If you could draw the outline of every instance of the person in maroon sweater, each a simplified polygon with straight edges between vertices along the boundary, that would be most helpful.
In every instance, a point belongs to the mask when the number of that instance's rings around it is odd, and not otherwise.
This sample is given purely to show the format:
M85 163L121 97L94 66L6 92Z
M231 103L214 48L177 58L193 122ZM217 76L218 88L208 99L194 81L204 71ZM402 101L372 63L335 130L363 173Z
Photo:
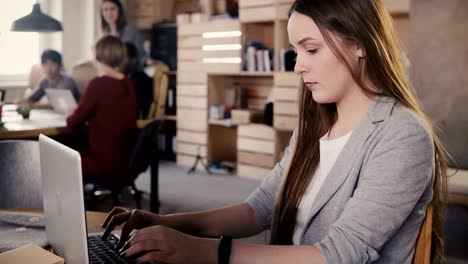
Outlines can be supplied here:
M87 123L88 127L88 145L80 151L84 178L114 177L124 177L128 170L129 159L137 137L136 121L138 117L138 110L136 94L132 82L125 77L120 71L126 59L126 53L124 44L117 37L107 36L98 41L95 48L96 56L96 63L100 77L91 80L77 108L67 119L67 126L73 130Z

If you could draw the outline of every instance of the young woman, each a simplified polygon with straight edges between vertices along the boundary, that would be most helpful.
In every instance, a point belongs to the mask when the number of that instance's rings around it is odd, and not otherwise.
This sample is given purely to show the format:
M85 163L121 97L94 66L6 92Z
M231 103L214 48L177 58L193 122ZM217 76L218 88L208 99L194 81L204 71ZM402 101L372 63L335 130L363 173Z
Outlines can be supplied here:
M111 35L120 38L123 42L127 42L131 43L137 47L139 56L138 60L140 65L143 66L147 63L148 59L147 53L144 49L143 44L143 40L137 29L134 26L127 22L124 10L120 0L103 0L101 6L101 28L103 35Z
M110 35L99 40L95 46L96 66L98 70L98 77L90 81L86 90L77 108L67 119L67 126L74 129L86 123L88 124L88 142L86 147L80 151L84 178L105 178L112 177L117 180L121 177L126 177L130 156L136 140L137 132L136 121L138 117L138 110L135 90L131 81L127 79L121 71L126 59L126 50L124 44L117 38Z
M123 248L126 256L141 254L139 261L155 260L168 263L412 263L417 238L429 203L434 206L433 254L436 264L441 260L443 247L441 233L446 177L445 152L429 120L422 111L413 93L404 71L390 16L379 0L298 0L292 5L287 28L291 47L298 55L294 71L302 76L303 82L299 103L300 112L299 123L282 160L275 166L272 173L244 203L211 211L161 216L142 211L130 211L115 207L103 225L106 229L105 236L118 224L125 223L119 247L128 239L131 230L138 229ZM272 229L270 245L250 245L235 241L231 243L230 237L239 238L257 234L266 229Z

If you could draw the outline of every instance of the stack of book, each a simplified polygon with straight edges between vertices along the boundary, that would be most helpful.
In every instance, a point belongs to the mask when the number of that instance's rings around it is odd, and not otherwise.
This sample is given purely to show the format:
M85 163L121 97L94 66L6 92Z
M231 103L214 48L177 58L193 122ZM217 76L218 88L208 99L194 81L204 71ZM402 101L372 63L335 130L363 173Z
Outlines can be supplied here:
M244 59L244 70L251 72L273 72L273 50L265 47L263 43L257 42L248 42L245 50Z

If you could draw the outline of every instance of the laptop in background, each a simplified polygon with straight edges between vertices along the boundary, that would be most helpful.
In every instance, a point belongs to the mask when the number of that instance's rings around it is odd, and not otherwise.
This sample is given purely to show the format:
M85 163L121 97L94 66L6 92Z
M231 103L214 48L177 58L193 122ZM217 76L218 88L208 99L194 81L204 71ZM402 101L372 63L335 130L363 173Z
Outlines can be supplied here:
M40 161L42 181L44 209L44 214L46 221L46 236L49 243L60 256L64 257L66 263L72 264L117 263L136 263L134 260L122 258L114 248L119 238L114 235L106 241L101 240L100 234L93 234L87 235L82 179L81 160L79 153L41 134L39 138Z
M55 111L59 113L66 114L66 115L73 111L77 106L76 100L75 100L71 91L67 89L47 88L45 91L50 102L54 110Z

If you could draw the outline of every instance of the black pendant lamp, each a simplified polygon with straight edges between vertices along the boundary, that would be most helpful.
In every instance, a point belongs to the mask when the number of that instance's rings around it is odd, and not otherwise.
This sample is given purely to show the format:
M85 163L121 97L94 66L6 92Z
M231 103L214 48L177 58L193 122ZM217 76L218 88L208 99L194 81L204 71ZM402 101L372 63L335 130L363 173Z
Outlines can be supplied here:
M22 32L52 32L63 31L61 23L57 20L43 13L40 8L40 4L37 2L33 5L33 9L31 13L14 21L11 27L11 31Z

